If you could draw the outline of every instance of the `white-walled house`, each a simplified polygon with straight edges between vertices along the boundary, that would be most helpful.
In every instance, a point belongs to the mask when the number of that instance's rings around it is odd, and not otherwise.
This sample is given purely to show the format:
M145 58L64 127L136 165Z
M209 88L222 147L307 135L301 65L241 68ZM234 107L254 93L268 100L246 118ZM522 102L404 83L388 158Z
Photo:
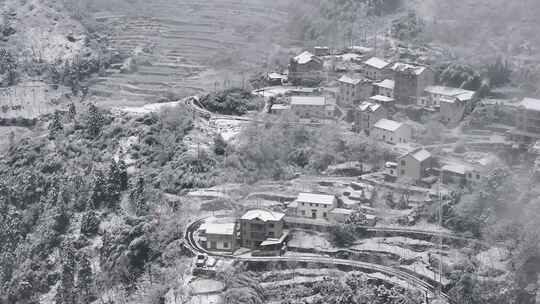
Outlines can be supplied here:
M412 131L411 127L406 124L391 120L387 119L381 119L374 125L371 131L370 135L373 139L393 144L406 143L410 141L412 137Z
M214 251L228 251L233 252L236 248L236 223L208 223L202 231L204 232L204 237L206 237L206 246L207 250Z
M337 207L337 198L333 195L322 194L306 193L300 193L295 201L296 209L297 216L314 219L323 219L328 220L330 211L331 211Z

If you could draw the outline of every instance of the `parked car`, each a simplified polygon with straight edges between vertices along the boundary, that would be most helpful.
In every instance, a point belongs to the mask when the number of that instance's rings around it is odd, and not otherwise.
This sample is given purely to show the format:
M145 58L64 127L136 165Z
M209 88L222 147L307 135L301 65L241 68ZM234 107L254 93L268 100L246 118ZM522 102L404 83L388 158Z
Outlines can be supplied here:
M197 255L195 264L197 267L201 267L205 266L205 264L208 258L206 255L200 254L201 255Z

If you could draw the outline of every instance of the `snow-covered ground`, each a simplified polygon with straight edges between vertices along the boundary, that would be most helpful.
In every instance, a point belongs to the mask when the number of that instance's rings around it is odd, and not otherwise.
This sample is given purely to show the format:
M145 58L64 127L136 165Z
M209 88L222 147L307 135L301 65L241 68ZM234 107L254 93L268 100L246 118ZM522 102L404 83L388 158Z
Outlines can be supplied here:
M312 248L326 250L337 250L328 240L328 235L326 234L316 232L297 230L291 232L290 239L288 243L289 246L293 247L308 248Z

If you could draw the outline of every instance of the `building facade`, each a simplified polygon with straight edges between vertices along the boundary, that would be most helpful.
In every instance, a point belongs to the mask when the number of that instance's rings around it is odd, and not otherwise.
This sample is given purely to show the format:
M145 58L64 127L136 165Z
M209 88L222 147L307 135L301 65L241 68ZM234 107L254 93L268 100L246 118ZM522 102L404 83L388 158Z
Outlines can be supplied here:
M394 98L397 103L405 105L413 104L417 103L417 100L422 96L424 89L434 83L434 74L430 68L401 63L397 63L392 66L394 73L395 88L394 86Z
M233 252L237 247L236 241L237 237L236 224L234 223L226 223L222 224L218 223L208 223L204 229L202 229L202 234L206 239L204 244L207 250L214 251L229 252Z
M524 98L519 105L517 109L516 120L516 127L511 132L512 137L517 140L525 142L533 142L538 139L540 139L540 99Z
M398 159L399 175L400 178L406 178L410 179L414 181L418 181L425 177L426 177L428 169L432 168L432 156L430 152L422 148L414 150L413 151L402 156Z
M363 78L355 78L345 75L338 79L339 85L339 91L337 100L338 104L345 106L352 106L359 103L359 101L364 100L371 96L373 90L372 86L371 81Z
M247 212L240 218L241 234L241 243L243 247L255 249L265 245L270 243L275 244L279 244L283 242L284 236L284 213L258 209L256 210L251 210Z
M390 98L394 98L394 93L395 81L391 79L385 79L385 80L373 84L374 88L374 94L376 95L385 96Z
M335 196L331 195L308 193L300 193L295 201L293 202L296 207L296 216L314 219L321 219L328 220L330 211L337 207L337 199Z
M332 118L335 110L335 106L327 103L326 97L322 96L292 96L290 106L292 112L297 116L302 119L319 119Z
M383 118L376 123L370 133L370 137L376 140L394 144L402 143L406 143L410 141L412 137L412 131L410 127L406 124Z
M364 62L363 67L363 73L364 77L374 80L380 80L384 79L391 74L389 69L390 63L380 58L376 57L372 57Z
M364 131L369 134L369 132L378 121L388 117L388 111L381 105L373 102L365 101L356 108L355 109L355 131L358 132Z
M323 63L322 59L307 51L306 51L293 58L291 58L289 66L289 72L288 76L290 80L294 83L303 79L317 78L317 74L323 70Z
M424 107L438 107L441 105L441 101L446 100L460 99L463 102L471 102L476 92L473 91L450 87L442 86L429 86L424 89L423 95L418 99L417 105Z

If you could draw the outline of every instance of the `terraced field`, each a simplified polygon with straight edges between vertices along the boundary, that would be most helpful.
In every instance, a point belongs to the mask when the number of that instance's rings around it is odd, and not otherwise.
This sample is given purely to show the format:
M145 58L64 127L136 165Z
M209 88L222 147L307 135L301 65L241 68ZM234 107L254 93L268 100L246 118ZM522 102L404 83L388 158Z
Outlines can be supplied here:
M176 95L183 96L224 87L241 85L247 83L248 70L264 65L268 58L280 48L279 44L286 35L281 29L287 17L287 1L245 0L209 0L205 1L185 0L156 0L143 2L135 2L130 10L123 9L102 11L95 14L96 21L106 24L112 30L111 47L123 54L135 58L138 68L136 72L127 74L111 69L107 76L99 77L92 86L91 90L100 102L115 105L138 105L149 102L154 102L165 95Z

